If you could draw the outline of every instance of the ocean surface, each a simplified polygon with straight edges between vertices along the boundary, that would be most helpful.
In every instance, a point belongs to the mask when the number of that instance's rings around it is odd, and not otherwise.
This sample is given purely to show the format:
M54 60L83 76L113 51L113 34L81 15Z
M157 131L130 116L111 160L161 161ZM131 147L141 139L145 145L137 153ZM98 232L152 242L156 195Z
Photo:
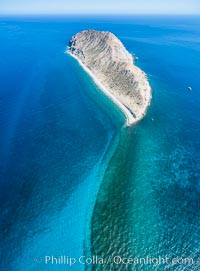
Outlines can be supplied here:
M200 17L196 16L148 16L104 16L28 17L0 17L0 208L0 271L81 270L132 270L149 271L178 270L199 271L200 265L200 163ZM114 105L104 97L89 77L81 68L65 51L72 34L85 29L110 30L119 37L129 51L140 58L135 63L147 73L153 92L152 103L145 118L134 127L128 128L123 127L123 117ZM68 264L45 264L45 256L59 257L63 255L77 259L81 256L97 255L105 260L104 264L85 265L77 262L72 267ZM130 264L112 261L114 256L137 258L152 257L155 261ZM156 261L159 257L170 258L167 262L160 263ZM192 86L192 91L188 91L188 86ZM171 262L175 258L179 258L177 262Z

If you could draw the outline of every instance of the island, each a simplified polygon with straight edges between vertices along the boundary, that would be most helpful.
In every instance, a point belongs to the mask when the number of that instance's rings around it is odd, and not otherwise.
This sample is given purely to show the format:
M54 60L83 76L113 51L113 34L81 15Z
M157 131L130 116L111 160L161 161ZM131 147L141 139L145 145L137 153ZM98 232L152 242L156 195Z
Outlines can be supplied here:
M141 69L134 64L134 56L128 52L122 43L113 33L107 31L85 30L73 36L70 41L67 52L76 59L77 59L80 64L93 79L98 86L120 109L124 114L126 118L126 125L130 126L136 123L144 117L151 100L151 88L146 75Z

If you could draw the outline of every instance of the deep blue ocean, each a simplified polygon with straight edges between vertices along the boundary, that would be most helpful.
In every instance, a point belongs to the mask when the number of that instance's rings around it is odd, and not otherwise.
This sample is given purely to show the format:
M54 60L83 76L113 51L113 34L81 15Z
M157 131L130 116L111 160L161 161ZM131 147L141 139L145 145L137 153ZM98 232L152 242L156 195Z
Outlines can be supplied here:
M135 270L148 271L155 270L200 270L198 259L200 252L200 16L99 16L27 17L0 17L0 220L0 271L79 270ZM107 98L103 97L91 79L65 51L71 36L84 29L91 29L111 31L120 38L128 50L139 58L135 63L146 72L152 86L153 96L151 105L145 118L133 128L122 128L122 116ZM73 265L45 264L43 259L47 255L58 257L62 255L77 258L83 255L97 255L108 259L110 255L121 255L125 257L166 256L170 258L192 258L195 262L163 265L115 265L108 263L103 267L99 265L87 266L78 263ZM188 86L192 86L192 91L188 91Z

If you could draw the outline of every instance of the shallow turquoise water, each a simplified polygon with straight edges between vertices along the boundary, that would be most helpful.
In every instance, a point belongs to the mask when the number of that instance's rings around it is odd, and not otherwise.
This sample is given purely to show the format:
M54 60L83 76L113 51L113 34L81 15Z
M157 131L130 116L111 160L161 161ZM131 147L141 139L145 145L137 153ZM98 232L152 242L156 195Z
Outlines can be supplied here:
M31 18L1 18L0 23L1 48L0 53L0 162L0 200L1 206L0 229L0 240L1 268L5 270L43 270L44 265L35 263L33 257L44 256L49 254L78 256L91 247L91 253L106 257L111 255L147 256L192 257L197 260L199 253L200 216L199 212L200 142L199 138L200 130L200 84L198 78L200 70L199 17L141 17L111 17ZM140 57L137 63L148 75L153 89L153 100L147 115L143 121L131 129L122 129L118 147L104 175L109 158L116 144L117 136L120 132L118 121L113 121L111 117L120 118L110 103L98 95L95 99L91 97L96 90L94 85L88 77L70 57L64 54L65 47L72 34L87 28L113 31L124 43L128 50ZM137 270L198 270L200 264L196 263L192 267L187 265L167 266L134 266ZM111 267L110 263L103 267L94 265L93 270L132 270L133 266L115 265ZM70 270L68 266L49 266L49 270ZM84 266L75 264L72 270L82 270ZM189 84L193 89L192 93L187 90ZM92 210L97 197L93 216ZM97 196L98 188L101 183L101 187ZM92 215L91 229L89 224Z
M200 86L198 78L200 63L199 30L200 18L187 18L155 19L139 21L139 25L126 24L126 31L118 31L128 48L139 56L138 64L148 73L153 90L153 98L151 106L145 119L135 127L122 132L120 143L118 148L112 159L99 192L93 217L92 248L92 254L96 254L105 259L104 269L98 264L94 266L92 270L199 270L199 261L200 249L199 245L200 221L199 205L200 201L200 185L199 181L200 173L200 142L199 138L200 130L200 106L199 99ZM112 264L115 256L135 258L144 258L148 256L153 258L168 257L169 261L161 265L145 264ZM194 262L186 263L172 264L173 258L191 258ZM187 90L188 84L194 87L192 93Z

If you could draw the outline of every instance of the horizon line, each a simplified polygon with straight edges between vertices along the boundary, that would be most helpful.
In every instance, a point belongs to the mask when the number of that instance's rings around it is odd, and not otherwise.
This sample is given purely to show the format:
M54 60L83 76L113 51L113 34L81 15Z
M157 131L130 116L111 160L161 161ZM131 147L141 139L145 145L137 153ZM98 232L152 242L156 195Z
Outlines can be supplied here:
M54 16L61 15L66 16L70 15L74 16L87 15L85 16L92 15L96 16L100 15L103 16L103 15L107 16L114 15L125 15L135 16L140 15L138 16L144 15L148 15L152 16L161 15L181 16L194 15L199 15L200 17L200 13L60 13L49 13L43 12L45 13L0 13L0 16L5 15L5 16L14 15L20 15L18 16L24 15L28 15L26 16L33 15L37 15L35 16L48 15Z

